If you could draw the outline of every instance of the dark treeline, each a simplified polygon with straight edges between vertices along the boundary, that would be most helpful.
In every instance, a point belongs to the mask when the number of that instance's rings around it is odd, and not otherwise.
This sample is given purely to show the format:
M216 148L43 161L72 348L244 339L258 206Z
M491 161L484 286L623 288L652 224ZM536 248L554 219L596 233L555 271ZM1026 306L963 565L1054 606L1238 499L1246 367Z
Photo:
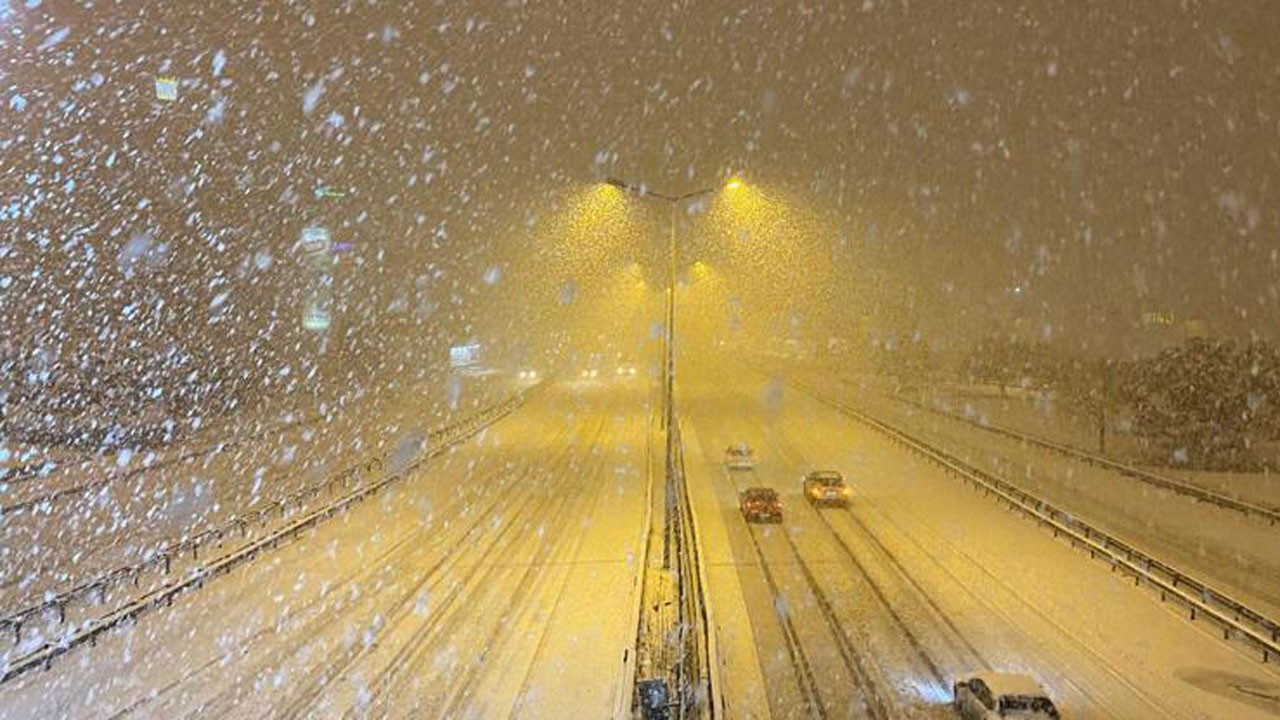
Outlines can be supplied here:
M1280 439L1280 351L1269 342L1196 338L1153 355L1123 360L1065 356L1058 348L997 335L980 342L961 363L960 375L970 382L995 384L1003 389L1018 387L1048 392L1075 414L1092 419L1100 433L1100 443L1105 449L1107 427L1125 429L1137 438L1147 460L1202 469L1254 469L1271 463L1265 460L1265 445Z

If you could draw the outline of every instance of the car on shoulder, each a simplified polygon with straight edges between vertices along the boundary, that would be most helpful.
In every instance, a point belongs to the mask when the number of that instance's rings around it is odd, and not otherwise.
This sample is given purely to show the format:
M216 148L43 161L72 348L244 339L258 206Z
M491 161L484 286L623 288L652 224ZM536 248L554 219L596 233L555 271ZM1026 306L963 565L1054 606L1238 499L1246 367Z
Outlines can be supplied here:
M755 460L754 451L745 442L728 446L725 451L724 458L724 466L730 470L752 470L755 466Z
M840 472L827 470L809 472L803 479L803 493L807 500L816 507L824 506L841 507L847 507L852 493L851 489Z
M766 487L752 487L742 490L739 495L740 508L746 521L750 523L782 523L782 503L779 495L774 489Z
M1061 716L1048 694L1037 680L1029 676L1009 673L983 672L959 679L954 685L954 704L959 716L967 720L993 720L1011 718L1030 720L1059 720Z

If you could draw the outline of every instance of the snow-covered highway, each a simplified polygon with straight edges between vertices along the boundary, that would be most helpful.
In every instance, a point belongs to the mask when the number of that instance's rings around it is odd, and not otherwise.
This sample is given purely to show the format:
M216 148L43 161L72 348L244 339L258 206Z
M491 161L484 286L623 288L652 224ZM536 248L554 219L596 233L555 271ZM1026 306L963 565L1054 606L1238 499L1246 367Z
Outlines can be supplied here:
M805 717L810 673L827 716L876 716L875 697L889 698L892 716L948 717L949 678L974 669L1014 670L1040 677L1059 701L1065 717L1133 718L1270 717L1280 710L1280 676L1239 648L1224 644L1209 626L1197 626L1120 576L923 460L779 379L766 378L744 367L730 374L723 359L686 371L681 398L691 490L702 525L729 704L738 716ZM855 489L850 509L812 509L800 493L800 477L812 469L841 469ZM782 526L746 526L736 506L736 491L747 484L769 485L781 492L787 513ZM759 464L752 473L725 472L720 461L725 445L744 441L756 448ZM842 631L861 652L861 662L847 663L839 649ZM811 573L840 625L833 628L812 585L802 576ZM810 669L799 667L787 637L795 637ZM767 574L756 557L755 542L762 547Z
M97 640L0 686L0 717L284 717L337 716L494 717L608 716L629 707L650 493L661 445L653 411L657 392L646 378L572 379L538 389L525 405L370 499ZM1023 672L1043 680L1068 718L1273 718L1280 684L1275 670L1044 531L798 388L722 357L690 362L678 391L689 496L698 527L716 645L717 692L731 717L950 717L951 682L965 672L987 669ZM800 495L800 477L814 469L840 469L854 488L849 508L813 508ZM784 499L783 524L748 525L738 508L737 491L753 484L774 487ZM749 442L759 459L754 471L727 471L721 462L725 445Z
M642 381L547 389L522 409L373 499L359 504L308 533L123 628L61 658L47 672L30 672L0 687L0 715L7 717L297 717L371 713L394 716L555 716L570 708L597 708L596 716L609 714L626 686L624 658L634 649L634 618L648 476L649 389Z

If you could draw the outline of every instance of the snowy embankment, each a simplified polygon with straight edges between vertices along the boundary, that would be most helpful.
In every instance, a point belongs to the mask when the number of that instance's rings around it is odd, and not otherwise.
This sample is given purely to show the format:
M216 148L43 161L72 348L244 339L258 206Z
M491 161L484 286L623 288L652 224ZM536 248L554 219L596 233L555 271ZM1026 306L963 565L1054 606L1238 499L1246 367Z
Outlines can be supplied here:
M122 565L142 561L164 544L191 537L251 507L306 486L369 457L426 436L428 430L467 415L513 392L515 387L500 375L425 385L375 397L263 412L259 416L219 424L183 443L154 452L125 451L93 457L40 476L0 487L0 501L5 509L0 531L0 608L14 608Z
M1032 394L1003 396L969 392L959 385L931 388L925 399L931 406L994 426L1068 445L1094 454L1100 449L1096 424L1072 412L1048 396ZM1134 437L1109 430L1106 440L1106 456L1222 494L1270 507L1280 507L1280 475L1269 472L1224 472L1191 470L1143 464L1138 442Z

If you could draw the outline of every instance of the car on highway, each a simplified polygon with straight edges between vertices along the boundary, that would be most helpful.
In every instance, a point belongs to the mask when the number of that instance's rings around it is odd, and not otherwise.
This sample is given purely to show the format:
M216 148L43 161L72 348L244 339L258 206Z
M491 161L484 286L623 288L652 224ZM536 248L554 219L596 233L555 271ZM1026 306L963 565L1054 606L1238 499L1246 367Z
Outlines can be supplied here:
M991 720L1007 718L1016 718L1028 720L1059 720L1060 714L1044 689L1036 679L1025 675L989 672L973 674L954 683L954 703L959 716L968 720Z
M782 523L782 503L778 494L774 489L766 487L752 487L739 492L740 508L746 521L750 523Z
M803 479L803 493L807 500L816 507L824 506L841 507L847 507L852 493L851 489L840 472L827 470L809 472Z
M727 469L732 470L750 470L754 469L755 463L754 451L747 443L740 443L727 446L724 456L724 464Z

